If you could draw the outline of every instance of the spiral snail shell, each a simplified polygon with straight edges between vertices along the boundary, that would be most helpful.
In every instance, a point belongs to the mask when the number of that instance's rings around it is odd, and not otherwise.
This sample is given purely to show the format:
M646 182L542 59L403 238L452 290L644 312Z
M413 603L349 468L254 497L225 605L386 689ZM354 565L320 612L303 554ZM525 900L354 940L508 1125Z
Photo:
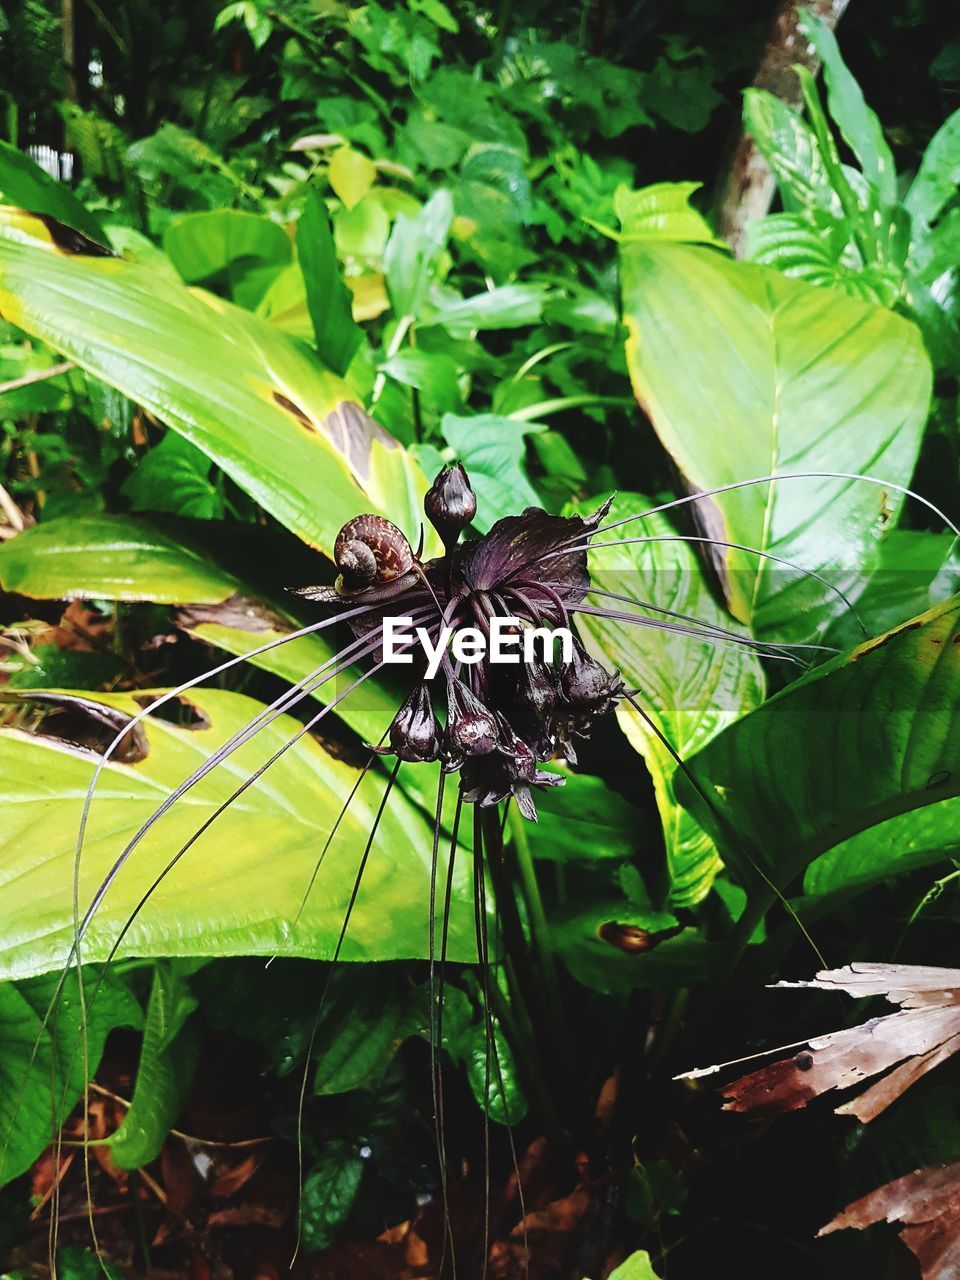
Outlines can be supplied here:
M342 578L344 588L351 591L375 585L394 582L412 570L415 563L415 556L407 539L398 527L388 520L377 515L365 514L348 521L339 532L334 545L334 559Z

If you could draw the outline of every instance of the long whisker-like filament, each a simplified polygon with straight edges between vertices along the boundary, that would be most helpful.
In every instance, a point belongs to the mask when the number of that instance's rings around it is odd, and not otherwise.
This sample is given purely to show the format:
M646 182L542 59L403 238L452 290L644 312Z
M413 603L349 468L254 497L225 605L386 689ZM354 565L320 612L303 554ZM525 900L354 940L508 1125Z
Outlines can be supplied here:
M809 932L790 903L758 862L752 857L739 836L713 801L675 747L631 692L623 695L672 757L677 767L695 790L700 798L714 816L724 832L781 905L793 919L803 936L814 952L822 968L830 968Z
M593 533L605 532L639 519L720 494L758 485L805 479L843 479L871 484L878 487L892 490L917 501L940 519L955 536L960 538L960 529L944 512L918 492L898 483L867 475L837 471L820 470L805 472L785 472L760 476L703 490L657 505L646 510L599 526Z
M101 979L107 968L114 959L125 936L154 891L195 843L224 812L278 760L318 724L327 714L331 712L361 684L381 670L384 664L380 662L360 676L346 689L317 713L236 788L197 829L168 862L141 897L133 911L125 922L101 969ZM333 830L338 826L345 809L338 818ZM363 770L354 791L367 771ZM317 867L311 880L311 887L316 876Z
M652 535L598 542L589 542L567 549L566 553L610 547L667 542L681 542L720 547L742 551L781 565L804 576L814 579L838 597L857 622L866 637L866 629L853 603L841 588L816 571L805 567L778 555L744 544L705 536L672 534L668 535Z
M738 637L734 634L729 638L720 637L709 631L615 610L589 606L580 604L572 611L578 615L594 616L627 623L638 627L708 640L717 648L729 648L757 652L759 644L750 637ZM797 657L788 653L779 653L772 649L763 649L765 656L776 658L800 666L804 665Z
M489 961L485 912L485 877L483 854L483 816L480 806L474 806L473 866L476 940L483 995L485 1026L485 1046L483 1108L484 1160L484 1210L482 1242L483 1256L482 1280L487 1280L490 1234L490 1191L491 1177L489 1104L490 1098L491 1047L493 1035L489 1009Z
M719 624L702 620L695 616L653 605L647 602L628 595L590 586L586 595L593 595L619 602L678 621L690 623L722 638L747 640L761 651L769 649L776 651L783 651L800 649L827 652L837 652L832 646L803 642L790 642L776 643L757 640Z
M31 1067L43 1033L59 1005L67 975L75 956L78 979L78 1007L80 1016L84 1079L89 1076L86 1028L90 1010L97 997L107 970L130 928L156 888L196 841L220 814L277 759L362 682L380 668L376 667L364 674L326 706L301 730L223 802L167 864L144 894L124 924L101 968L89 1004L84 989L79 947L95 912L123 864L131 855L138 842L166 810L162 805L141 828L110 870L100 886L82 920L75 919L74 946L46 1011L31 1059ZM333 658L285 693L256 717L186 780L168 800L167 806L231 753L290 707L308 695L316 685L311 683ZM340 663L326 679L341 673L355 660L376 648L376 641L365 637L350 643L339 657L360 646L360 651ZM86 1139L87 1111L84 1103L84 1144L85 1178L89 1187L89 1165ZM56 1159L58 1164L62 1148L59 1131L56 1141ZM68 1070L60 1110L64 1104L69 1076ZM16 1106L15 1116L21 1104L25 1082ZM95 1225L92 1232L96 1244Z
M336 945L330 961L330 967L322 987L321 996L313 1022L307 1047L298 1103L297 1126L298 1182L298 1216L297 1239L290 1263L291 1269L299 1253L302 1230L302 1193L304 1178L304 1157L302 1135L303 1120L310 1066L318 1032L325 1006L332 974L339 959L372 847L402 762L398 758L392 769L368 836L360 861L349 901L346 909Z
M317 858L309 881L302 898L291 926L291 935L295 932L314 886L323 862L342 821L345 817L354 798L368 773L378 759L378 751L375 749L370 752L355 781L333 825ZM387 736L388 730L384 730L374 747L381 747ZM276 956L267 962L267 968ZM357 686L353 685L350 690Z
M444 895L437 990L435 1034L437 1048L435 1108L438 1151L443 1201L444 1233L438 1276L442 1276L448 1239L450 1244L454 1280L456 1275L456 1259L448 1197L442 1060L443 1048L443 1013L449 931L455 861L457 851L459 830L464 800L464 790L462 783L458 790L452 829ZM431 969L433 963L431 950Z

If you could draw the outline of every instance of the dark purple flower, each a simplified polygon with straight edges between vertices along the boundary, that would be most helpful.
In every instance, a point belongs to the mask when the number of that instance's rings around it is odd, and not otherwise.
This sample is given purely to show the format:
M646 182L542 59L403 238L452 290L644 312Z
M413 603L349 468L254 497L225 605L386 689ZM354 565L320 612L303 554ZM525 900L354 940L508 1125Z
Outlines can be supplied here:
M390 749L384 748L376 749L382 754L394 754L400 760L416 763L432 762L440 757L440 727L434 713L428 688L425 682L420 681L413 689L395 716L389 730Z
M586 546L609 507L607 503L587 518L554 516L534 507L496 522L487 534L458 546L459 535L475 514L477 504L464 469L459 464L440 473L425 498L425 512L444 540L444 556L422 563L401 532L381 517L356 517L338 541L341 576L335 587L316 593L324 602L341 605L356 636L368 640L368 656L381 660L384 617L410 616L427 628L434 644L442 626L474 628L487 637L495 619L517 618L516 634L522 637L528 628L566 628L590 588ZM417 682L389 728L390 750L403 761L420 762L442 759L447 770L462 770L463 795L466 801L489 806L513 795L525 817L536 819L532 790L560 785L564 779L537 766L557 756L576 761L573 739L587 734L595 718L613 707L622 693L622 684L575 643L572 660L564 665L549 652L512 665L497 665L486 655L464 676L447 654L435 678L445 693L447 722L442 732L435 717L422 651L416 652L412 674ZM370 540L370 555L359 542Z
M462 532L472 522L477 510L477 500L465 470L460 462L441 470L424 499L424 510L429 520L440 536L448 553L456 544Z

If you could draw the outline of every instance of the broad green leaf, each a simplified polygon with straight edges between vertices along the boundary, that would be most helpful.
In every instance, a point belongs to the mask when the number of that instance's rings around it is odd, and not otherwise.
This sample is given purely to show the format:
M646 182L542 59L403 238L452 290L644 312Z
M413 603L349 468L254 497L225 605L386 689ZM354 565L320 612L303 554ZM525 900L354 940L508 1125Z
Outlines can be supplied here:
M654 1271L648 1251L639 1251L633 1253L610 1274L608 1280L659 1280L658 1274Z
M253 267L267 267L277 271L292 260L290 240L279 224L264 216L234 209L221 209L188 214L169 224L163 238L164 250L184 280L192 284L210 280L224 272L228 273L231 285L235 285L237 276Z
M400 973L382 966L352 966L334 975L316 1038L314 1092L321 1096L337 1094L360 1088L375 1088L380 1084L400 1045L417 1031L429 1006L429 997L422 987L411 988Z
M625 860L651 847L655 837L640 811L598 777L564 770L564 785L551 791L549 803L539 807L537 824L529 826L527 833L532 853L536 858L557 863L592 861L600 859Z
M650 239L671 241L702 242L726 249L725 243L716 237L706 220L690 203L690 198L703 185L699 183L665 183L652 184L634 191L622 185L614 195L614 209L621 222L621 231L618 238L621 243Z
M843 842L817 858L807 867L804 879L804 892L809 898L846 891L860 891L881 883L887 883L894 876L933 866L946 864L960 856L960 800L953 798L928 804L923 807L880 823Z
M775 214L752 221L747 228L747 258L762 265L776 268L784 274L823 288L835 288L855 298L892 307L899 297L903 273L884 269L876 264L864 267L850 245L850 229L846 220L821 209L809 209L803 212Z
M76 518L66 517L39 524L0 545L0 585L4 590L40 599L73 598L94 598L129 601L149 600L158 603L222 603L241 585L206 556L179 543L140 519L124 516L93 516Z
M577 623L594 653L610 668L617 669L656 729L625 700L618 705L617 716L622 729L651 771L661 817L671 882L670 899L675 906L690 906L704 897L720 864L713 840L675 797L676 761L656 733L657 729L685 761L731 723L761 702L764 678L757 657L735 641L688 636L616 619L582 614ZM628 597L626 602L595 594L588 596L590 606L650 621L696 628L725 627L745 640L748 635L719 608L710 593L692 547L679 540L604 547L601 533L589 557L592 582L597 589ZM611 541L621 537L676 538L675 532L664 516L651 516L610 534ZM616 520L642 511L652 505L638 494L620 494L607 519ZM687 622L668 614L686 615Z
M120 1125L109 1138L107 1145L116 1164L123 1169L141 1168L156 1158L183 1105L196 1063L198 1043L195 1029L183 1026L198 1004L170 962L159 962L154 971L152 988L147 1007L143 1039L131 1104Z
M300 1199L300 1236L304 1250L308 1253L319 1252L326 1249L333 1243L348 1215L358 1191L363 1174L363 1162L354 1145L344 1140L337 1139L327 1143L304 1182Z
M829 662L794 683L708 745L691 762L690 768L713 803L710 812L686 779L678 778L678 793L723 843L727 859L745 884L757 886L759 877L783 888L819 855L883 822L950 800L960 794L960 736L957 711L960 699L960 597L955 597L920 617Z
M123 1273L103 1256L98 1258L94 1251L71 1245L58 1249L56 1257L56 1274L59 1280L125 1280ZM18 1272L8 1277L5 1273L2 1280L28 1280L28 1272Z
M56 1012L44 1028L43 1023L55 994L56 981L50 976L19 983L0 982L0 1037L4 1046L0 1061L0 1186L25 1171L46 1147L79 1098L86 1083L84 1076L85 1059L91 1073L97 1069L108 1032L117 1026L140 1027L143 1014L127 988L109 974L92 1001L97 975L85 971L86 1023L86 1050L83 1046L83 1023L76 974L68 976Z
M0 545L0 587L35 598L71 598L136 601L182 606L174 616L175 624L195 639L241 656L305 625L271 601L264 601L200 550L161 531L147 520L124 516L98 516L79 519L63 518L43 523ZM331 630L303 636L250 658L252 663L293 683L307 677L335 655L340 644ZM377 741L394 714L399 700L380 682L369 681L336 707L337 715L368 741ZM310 696L325 705L361 675L360 668L352 665L335 678L313 689ZM64 686L63 681L31 681L29 669L15 682L18 687Z
M721 949L720 944L707 942L691 929L676 935L677 919L672 913L632 904L622 895L592 893L555 910L550 917L550 938L552 947L576 981L595 991L612 994L624 994L635 988L672 989L690 986L702 982L716 963ZM607 930L618 927L632 931L634 937L642 933L652 935L652 942L658 933L667 935L645 952L637 948L623 949L617 945Z
M744 126L753 136L761 152L773 171L786 211L819 207L829 211L837 202L823 163L815 133L799 114L774 94L762 89L748 88L744 93Z
M827 471L863 473L902 485L909 484L927 414L932 373L919 331L908 321L885 310L834 294L826 306L823 292L771 270L726 259L708 250L680 245L633 244L621 248L623 304L628 333L627 358L635 394L691 489L702 490L772 474ZM752 553L717 547L712 555L733 613L761 634L805 641L845 607L827 586L801 571L816 571L855 596L877 559L878 539L897 519L903 499L895 490L853 479L788 479L736 489L694 504L706 534L794 562L797 573Z
M454 337L469 337L474 330L507 329L535 325L539 320L548 295L544 285L523 284L501 285L481 294L442 304L438 310L420 319L419 325L421 329L436 325L443 326Z
M377 170L373 162L359 152L346 145L337 149L331 158L327 171L327 177L331 187L347 209L351 210L367 195L376 179Z
M931 140L925 151L917 174L904 200L905 207L920 226L927 226L936 220L946 204L956 196L960 178L960 109L950 115Z
M860 161L865 176L876 189L882 205L891 205L897 200L896 171L891 152L876 114L867 106L859 85L843 61L835 35L825 23L811 12L805 11L798 28L812 43L821 59L828 92L828 104L831 115L851 149Z
M106 247L109 243L98 221L75 197L66 183L58 181L42 169L28 156L6 141L0 140L0 198L9 204L18 206L36 214L49 216Z
M405 385L414 387L424 393L439 413L452 412L463 405L459 382L459 369L454 358L442 352L432 352L419 347L405 347L378 366L378 371Z
M344 374L363 339L363 333L354 323L352 313L352 296L342 279L328 214L322 200L312 188L297 226L297 251L306 291L306 297L319 358L336 373Z
M453 205L449 191L440 188L414 218L403 213L398 217L384 253L384 265L391 302L397 317L411 316L415 318L419 316L436 273L439 259L447 244L453 217Z
M13 212L0 225L0 310L8 320L73 358L79 365L138 402L199 447L258 502L307 542L329 552L341 524L363 510L380 510L414 534L422 518L418 500L427 485L418 468L390 436L364 413L347 387L298 344L271 324L222 300L194 292L144 265L57 246L42 223Z
M386 783L383 774L368 774L343 817L296 929L293 923L322 848L357 778L358 768L330 755L307 734L231 805L153 893L125 936L120 954L145 956L286 955L331 958L364 849ZM71 884L75 841L82 800L94 769L95 755L13 729L0 732L0 802L9 816L0 858L5 909L0 926L0 977L21 977L58 968L70 953L72 934ZM91 812L81 871L80 902L86 905L129 839L182 780L263 709L255 700L221 691L190 690L189 703L195 710L194 727L182 727L150 715L135 736L146 756L105 766ZM342 953L343 960L425 957L428 953L428 910L432 833L428 819L395 788L376 835ZM104 959L131 912L167 862L239 785L297 733L301 725L286 715L264 727L174 806L136 849L93 919L82 948L85 962ZM460 877L451 918L450 955L462 960L474 955L473 910ZM79 712L106 707L122 717L139 711L146 693L60 695Z
M839 619L828 634L828 641L839 649L853 648L867 636L879 635L933 607L960 589L960 547L952 534L926 531L896 529L881 544L878 563L857 603L856 612Z
M477 1104L495 1123L512 1125L522 1120L527 1110L527 1101L520 1082L515 1057L496 1017L490 1017L493 1033L492 1039L483 1009L484 996L479 983L475 983L472 1000L465 990L448 984L444 993L442 1046L453 1060L465 1068L467 1080ZM429 994L420 1001L421 1018L418 1035L429 1041L431 1031L428 1018L421 1016L430 1010ZM494 970L492 980L498 977Z
M211 461L202 451L175 432L170 431L140 459L135 470L123 484L122 491L133 511L149 511L199 519L215 519L224 517L225 505L222 493L210 479Z
M541 500L528 479L524 466L527 434L543 430L542 425L488 414L464 417L447 414L442 420L441 431L447 442L467 468L478 499L478 512L473 524L484 533L499 517L515 513L528 506L542 506Z

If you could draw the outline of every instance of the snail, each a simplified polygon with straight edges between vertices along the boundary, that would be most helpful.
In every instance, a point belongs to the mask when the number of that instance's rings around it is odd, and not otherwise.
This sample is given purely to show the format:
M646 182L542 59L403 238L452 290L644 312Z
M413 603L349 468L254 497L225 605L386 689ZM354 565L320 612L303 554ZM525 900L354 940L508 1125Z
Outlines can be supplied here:
M352 591L378 584L394 582L414 569L415 557L408 540L397 526L383 517L368 514L356 517L345 524L337 536L334 548L334 558L344 589Z
M294 589L298 594L327 604L354 597L369 603L388 598L409 584L414 576L423 575L418 558L402 531L390 521L378 515L364 514L351 519L340 530L334 543L334 560L339 573L334 587L323 586Z

